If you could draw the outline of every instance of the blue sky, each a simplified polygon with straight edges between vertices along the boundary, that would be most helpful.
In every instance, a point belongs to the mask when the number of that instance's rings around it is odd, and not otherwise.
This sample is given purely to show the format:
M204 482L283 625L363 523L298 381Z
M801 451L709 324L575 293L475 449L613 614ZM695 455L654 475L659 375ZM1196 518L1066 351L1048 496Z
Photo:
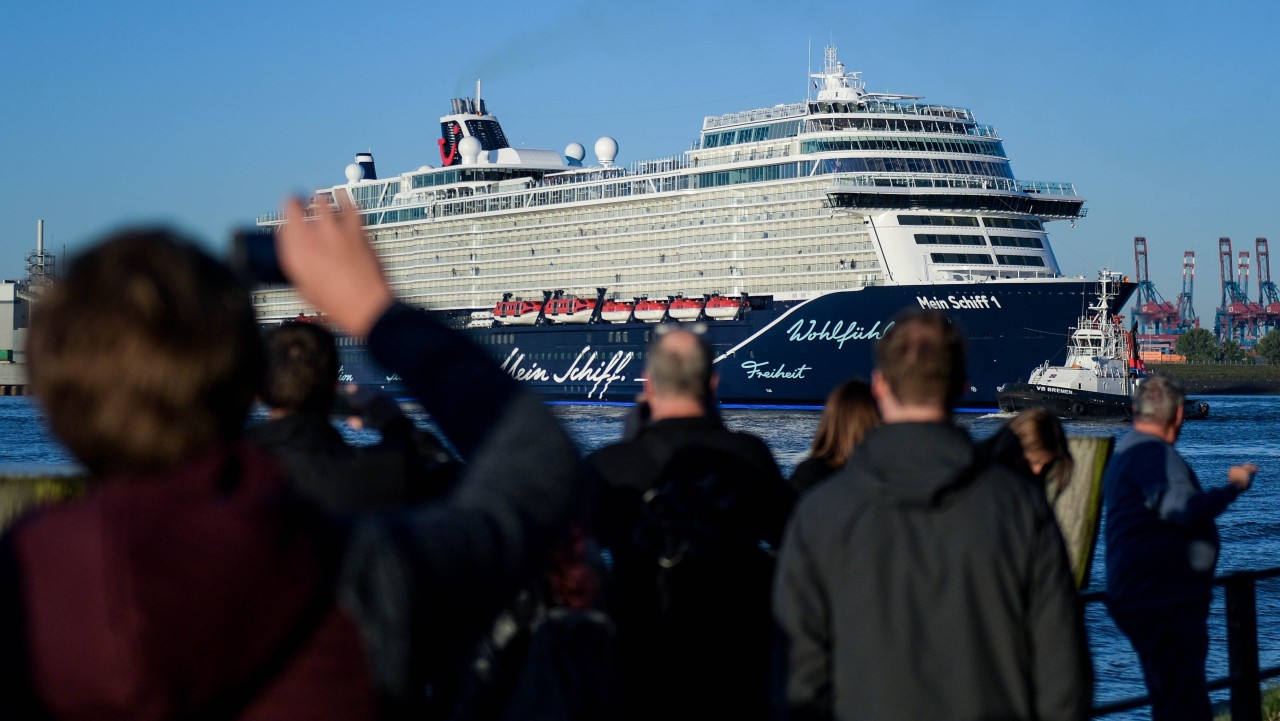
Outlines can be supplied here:
M6 168L0 181L0 278L20 278L42 217L47 250L69 252L107 231L138 222L173 224L220 250L232 229L278 207L284 195L338 183L356 151L373 150L381 176L439 162L435 140L451 97L474 94L475 79L513 145L560 150L574 140L589 148L603 134L618 139L620 163L678 154L696 139L702 117L803 99L810 52L818 65L822 44L835 41L848 68L862 71L869 88L968 107L1002 134L1016 174L1024 180L1071 181L1088 200L1088 216L1073 229L1060 222L1049 226L1055 250L1066 273L1092 275L1103 265L1133 274L1133 236L1147 237L1151 278L1169 301L1180 292L1183 251L1197 252L1196 307L1207 326L1220 297L1217 237L1232 237L1234 250L1253 250L1256 235L1280 242L1274 173L1280 167L1278 3L1104 2L742 2L656 0L629 4L562 0L474 3L408 2L9 2L0 23L0 147Z

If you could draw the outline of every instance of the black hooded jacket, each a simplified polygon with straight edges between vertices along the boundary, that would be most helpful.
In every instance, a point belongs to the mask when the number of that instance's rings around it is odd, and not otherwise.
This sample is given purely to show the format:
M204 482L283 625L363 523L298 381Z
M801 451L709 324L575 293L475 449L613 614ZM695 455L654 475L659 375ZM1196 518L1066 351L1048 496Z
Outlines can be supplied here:
M945 424L888 424L873 430L845 469L801 499L784 538L774 590L775 616L786 638L786 705L791 718L885 719L1085 719L1090 715L1091 669L1083 623L1062 538L1042 488L1001 464L975 463L975 448L964 431Z

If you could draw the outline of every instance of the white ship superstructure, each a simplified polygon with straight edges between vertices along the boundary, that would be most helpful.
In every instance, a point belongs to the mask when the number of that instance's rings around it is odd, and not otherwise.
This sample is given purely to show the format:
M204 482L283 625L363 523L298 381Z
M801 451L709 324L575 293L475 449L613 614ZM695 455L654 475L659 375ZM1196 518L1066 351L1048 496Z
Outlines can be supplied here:
M1130 361L1132 356L1128 333L1111 314L1110 309L1117 294L1118 274L1103 273L1100 279L1100 294L1072 331L1068 345L1066 362L1059 367L1047 361L1031 373L1027 383L1071 391L1082 391L1117 396L1121 403L1128 404L1132 389Z
M812 74L818 95L804 102L705 118L699 142L681 155L617 166L617 142L605 137L595 143L596 163L585 166L583 146L573 142L564 153L511 148L498 122L478 97L454 100L453 113L441 118L440 167L424 167L389 178L377 178L370 155L348 167L347 182L316 192L315 203L347 194L358 206L399 298L421 307L445 311L455 325L486 325L484 314L503 296L540 300L551 290L594 298L602 287L607 299L731 296L769 297L777 301L801 301L833 292L888 285L928 285L945 300L945 285L1012 279L1033 282L1063 281L1042 221L1082 217L1083 200L1069 183L1029 183L1015 179L998 133L963 108L924 103L920 97L869 93L857 73L846 72L833 47L826 48L822 72ZM255 292L257 310L265 323L312 313L288 288L265 288ZM278 225L278 213L259 218L261 225Z

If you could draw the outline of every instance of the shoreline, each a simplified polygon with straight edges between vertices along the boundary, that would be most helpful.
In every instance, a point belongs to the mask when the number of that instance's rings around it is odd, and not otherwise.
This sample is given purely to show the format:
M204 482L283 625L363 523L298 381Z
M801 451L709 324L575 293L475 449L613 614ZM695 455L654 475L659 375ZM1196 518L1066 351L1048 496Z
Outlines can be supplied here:
M1188 396L1205 395L1280 395L1280 366L1249 364L1147 364L1148 373L1167 376L1182 385Z

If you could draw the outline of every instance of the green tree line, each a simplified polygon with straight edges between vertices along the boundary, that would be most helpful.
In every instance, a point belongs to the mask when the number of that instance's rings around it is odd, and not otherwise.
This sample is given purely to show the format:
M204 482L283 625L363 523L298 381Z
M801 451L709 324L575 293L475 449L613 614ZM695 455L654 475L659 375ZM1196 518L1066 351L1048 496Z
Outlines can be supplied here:
M1193 328L1179 336L1174 345L1175 352L1185 356L1190 363L1208 363L1219 362L1236 363L1246 361L1251 354L1232 338L1219 343L1215 335L1207 329ZM1271 365L1280 365L1280 330L1272 330L1257 342L1251 353Z

